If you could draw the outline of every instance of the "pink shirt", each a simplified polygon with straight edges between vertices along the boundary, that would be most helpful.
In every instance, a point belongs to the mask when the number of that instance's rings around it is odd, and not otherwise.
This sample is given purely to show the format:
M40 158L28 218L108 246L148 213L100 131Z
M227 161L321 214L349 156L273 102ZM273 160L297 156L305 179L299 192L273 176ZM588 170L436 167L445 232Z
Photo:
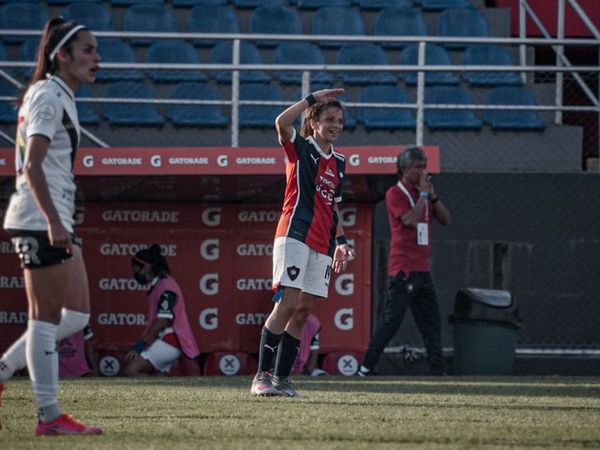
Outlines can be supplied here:
M386 205L389 219L391 240L388 264L388 275L393 278L402 270L407 277L412 272L425 272L430 271L431 235L432 215L433 207L428 199L427 212L418 221L428 223L429 245L417 245L417 232L415 228L403 225L401 217L412 209L411 201L397 184L388 189L386 193ZM419 193L413 185L404 185L414 204L419 200Z
M172 326L179 342L182 352L188 357L192 359L198 356L200 352L194 336L186 313L184 296L177 282L171 276L167 276L160 279L150 290L148 296L149 306L147 331L153 322L158 318L165 318L171 320Z
M85 345L86 340L93 338L93 333L87 325L84 329L77 332L72 335L62 339L58 344L59 360L59 374L60 378L79 377L92 372L89 366L86 358Z
M312 312L308 317L302 332L301 341L299 352L292 369L292 373L297 374L302 374L309 357L311 351L318 351L320 347L319 332L321 328L319 320Z

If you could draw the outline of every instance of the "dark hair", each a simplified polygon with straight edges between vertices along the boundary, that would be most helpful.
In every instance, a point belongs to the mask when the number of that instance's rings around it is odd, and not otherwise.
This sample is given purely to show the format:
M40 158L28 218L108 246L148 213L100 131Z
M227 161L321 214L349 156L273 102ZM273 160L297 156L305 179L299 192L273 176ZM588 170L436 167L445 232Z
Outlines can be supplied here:
M56 58L50 61L50 55L63 38L74 28L80 25L74 21L67 21L61 17L57 17L48 21L45 26L41 36L37 54L37 62L31 79L29 83L20 93L17 99L17 107L21 107L26 92L29 86L46 77L46 74L54 74L58 68ZM63 44L61 48L70 53L74 42L79 31L78 31Z
M427 156L421 148L417 146L409 146L399 154L397 160L397 167L398 175L401 176L404 170L412 166L415 161L427 161Z
M170 273L170 269L165 257L161 254L161 247L157 244L153 244L151 247L139 250L132 259L132 264L139 264L140 262L150 264L155 275L162 277Z
M310 124L310 119L317 120L322 112L326 111L328 108L333 107L338 108L343 111L343 107L341 103L337 100L333 100L325 103L316 103L304 111L302 124L300 132L300 136L307 138L313 134L313 130Z

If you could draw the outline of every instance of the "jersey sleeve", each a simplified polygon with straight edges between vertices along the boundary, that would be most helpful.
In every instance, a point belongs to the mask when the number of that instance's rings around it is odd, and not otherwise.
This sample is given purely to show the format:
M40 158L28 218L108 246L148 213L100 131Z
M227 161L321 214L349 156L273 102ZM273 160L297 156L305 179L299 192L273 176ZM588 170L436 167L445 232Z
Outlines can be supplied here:
M392 187L388 191L386 195L386 205L389 214L397 220L400 220L402 216L409 212L412 208L408 200L404 194L396 187Z
M289 142L283 143L279 142L283 147L287 157L290 162L296 162L298 159L298 155L296 145L297 132L293 127L293 133L291 138Z
M59 98L47 92L38 92L33 97L30 102L27 120L27 125L26 134L27 138L36 135L42 135L52 140L61 123L63 112L63 106Z
M158 302L157 311L157 318L170 319L170 320L174 319L174 310L175 304L177 300L177 295L171 291L167 290L162 293Z
M320 348L320 327L315 334L313 336L311 340L310 346L310 350L313 351L318 351Z

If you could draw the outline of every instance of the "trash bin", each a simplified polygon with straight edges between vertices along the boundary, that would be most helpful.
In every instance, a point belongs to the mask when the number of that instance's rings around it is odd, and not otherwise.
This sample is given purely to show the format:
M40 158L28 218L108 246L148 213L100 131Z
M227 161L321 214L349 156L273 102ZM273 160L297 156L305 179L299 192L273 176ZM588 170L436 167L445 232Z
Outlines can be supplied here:
M463 288L458 291L455 298L454 312L449 318L449 322L453 327L454 351L454 374L459 375L512 375L514 366L515 351L518 333L522 323L518 315L518 307L516 301L510 292L501 290L470 288Z

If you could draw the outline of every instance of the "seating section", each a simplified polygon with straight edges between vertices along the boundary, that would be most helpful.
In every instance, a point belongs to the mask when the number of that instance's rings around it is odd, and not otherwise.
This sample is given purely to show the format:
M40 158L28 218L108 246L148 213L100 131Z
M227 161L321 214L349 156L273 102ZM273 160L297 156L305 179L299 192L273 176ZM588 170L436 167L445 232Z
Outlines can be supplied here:
M125 42L116 38L99 39L98 47L102 58L102 63L116 63L127 64L136 62L135 54L129 45ZM96 81L140 81L145 77L141 71L134 69L107 69L101 67L96 76Z
M249 20L249 32L255 34L302 34L303 30L301 20L298 14L292 9L282 6L262 6L252 11ZM259 41L258 46L277 46L277 41Z
M425 108L424 119L429 128L433 130L450 129L480 129L482 126L482 121L475 116L473 110L463 109L437 109ZM470 94L466 91L458 87L452 86L438 87L428 88L425 92L425 104L466 105L473 105L473 101Z
M78 118L80 124L87 125L97 125L100 121L100 117L96 112L95 103L87 102L83 102L78 99L82 98L95 98L89 86L85 85L81 85L76 94L77 100L78 98L77 104Z
M210 53L209 62L215 64L232 64L233 44L227 40L216 45ZM240 64L263 64L262 56L255 45L247 42L240 42ZM271 78L265 71L242 71L240 73L240 82L250 82L255 83L259 82L268 83ZM214 78L221 83L231 83L231 71L214 71Z
M240 33L240 26L237 16L234 11L225 5L198 5L191 10L187 17L187 27L186 31L190 33ZM194 40L194 44L198 46L211 47L215 45L217 41L202 39Z
M149 63L174 64L197 64L201 63L200 59L194 47L190 44L181 40L163 40L155 42L149 47L147 57ZM151 70L147 73L151 79L157 82L201 81L205 81L209 78L204 71L194 70L172 70Z
M341 47L338 53L337 60L337 64L344 65L359 65L372 66L389 65L388 59L385 53L381 47L377 45L366 43L360 43L358 44L348 44ZM373 72L358 72L342 72L341 77L344 82L348 84L395 84L397 81L397 76L389 72L371 71Z
M462 56L462 65L474 65L489 66L493 65L504 66L514 66L513 57L506 48L497 46L487 45L476 45L467 47ZM472 86L502 86L509 85L518 86L522 85L522 81L516 72L473 72L466 71L462 74L462 78Z
M382 128L386 129L415 128L416 124L413 114L410 109L401 109L381 106L376 108L363 108L359 110L358 120L364 125L367 130ZM381 104L406 103L414 103L405 92L398 88L393 86L369 86L360 94L359 103L377 103Z
M73 20L82 24L93 31L109 31L113 30L112 17L109 11L100 4L79 2L70 4L65 8L63 17L68 20Z
M127 32L176 32L176 22L173 13L162 4L154 4L145 2L142 4L137 4L129 7L125 13L123 19L123 29ZM136 38L131 40L132 45L149 45L155 40L143 38Z
M484 115L484 121L488 124L495 130L535 130L540 131L545 129L545 124L540 117L538 112L534 110L510 110L486 109ZM506 105L537 106L538 104L535 98L531 92L521 87L500 87L492 90L486 96L486 105Z
M48 18L46 9L37 3L26 3L10 3L6 4L0 8L0 28L4 29L27 30L32 30L39 31L43 28ZM3 39L5 43L21 43L29 38L26 36L5 36Z
M0 0L0 28L41 30L48 17L62 14L66 19L78 21L94 31L155 32L184 32L200 34L242 33L335 36L337 41L240 41L240 64L249 64L362 66L375 69L387 65L417 66L419 46L411 43L341 41L336 36L415 37L431 34L442 37L489 37L490 29L487 17L469 0L80 0L18 1ZM96 76L97 87L79 89L77 97L169 98L183 102L158 107L150 103L77 103L81 124L95 125L104 121L112 125L160 126L167 120L176 126L225 127L231 123L230 105L221 104L230 84L232 73L226 70L131 69L129 65L137 63L182 64L232 64L233 41L221 39L180 39L112 38L98 37L102 68ZM414 104L418 73L414 71L319 70L310 72L310 91L339 85L347 90L339 99L344 103L378 104L378 107L345 107L345 128L354 128L359 124L367 130L386 129L415 129L415 108L386 107L390 104ZM538 104L532 93L524 88L519 72L464 70L425 73L425 103L431 105L473 105L473 96L489 105L517 104L527 106ZM270 100L283 102L277 106L245 105L240 106L240 124L244 127L273 127L274 118L291 99L301 98L302 70L240 70L240 100ZM487 110L426 108L424 118L430 130L478 130L484 125L496 130L543 130L546 126L536 110ZM470 45L443 43L439 45L426 44L426 65L515 66L514 58L506 46L499 45ZM31 62L37 60L38 36L2 36L0 40L0 61L15 59ZM31 77L34 68L0 68L23 83ZM8 102L0 102L0 122L14 122L15 111ZM0 76L0 95L13 90ZM108 69L105 64L122 63L126 68ZM185 104L186 100L204 100L209 104Z
M323 53L317 45L306 42L298 42L293 41L281 43L275 50L273 57L273 64L290 64L325 65L325 58ZM300 84L302 75L301 71L276 71L273 76L281 82L287 84ZM310 73L311 82L330 85L332 83L333 77L330 72L321 71Z
M104 104L103 113L104 117L108 120L111 125L131 125L135 126L154 125L163 125L164 119L158 111L156 104L148 103L111 103ZM152 89L148 85L138 82L123 81L110 84L106 87L105 96L111 98L153 99L156 98Z
M482 38L489 37L489 27L487 19L480 12L473 8L449 8L441 13L438 17L437 24L437 35L441 37L448 37L452 38L463 37L480 37ZM448 43L445 47L449 48L462 49L467 45L460 43Z
M197 126L220 127L228 125L229 121L228 117L224 115L222 106L218 105L195 105L173 104L168 107L167 117L177 126ZM171 89L169 95L169 99L221 101L222 99L217 90L211 86L205 83L189 82L175 84Z
M241 105L239 112L239 125L245 127L272 128L276 118L282 110L282 106L245 105ZM265 84L249 83L241 85L240 90L240 100L279 101L283 101L283 96L281 91L278 87Z
M10 102L0 102L0 123L16 123L17 113L15 109ZM8 96L13 97L17 95L18 89L13 85L4 79L0 78L0 96Z
M444 48L438 45L431 44L426 46L425 61L427 65L451 65L450 56ZM426 85L458 85L461 79L453 72L429 72L425 74L425 81ZM418 45L409 45L404 48L400 55L400 65L418 65ZM407 85L411 86L417 84L418 72L402 72L402 77Z
M427 36L427 30L426 24L422 14L419 10L413 8L399 7L392 7L381 10L378 14L375 21L375 35L382 36L408 37L409 36ZM404 43L387 43L383 42L384 47L405 47Z
M319 9L315 13L312 20L312 32L316 35L343 35L358 36L365 35L365 26L362 18L356 10L348 7L327 6ZM321 47L339 47L344 43L332 41L325 41L321 43Z

